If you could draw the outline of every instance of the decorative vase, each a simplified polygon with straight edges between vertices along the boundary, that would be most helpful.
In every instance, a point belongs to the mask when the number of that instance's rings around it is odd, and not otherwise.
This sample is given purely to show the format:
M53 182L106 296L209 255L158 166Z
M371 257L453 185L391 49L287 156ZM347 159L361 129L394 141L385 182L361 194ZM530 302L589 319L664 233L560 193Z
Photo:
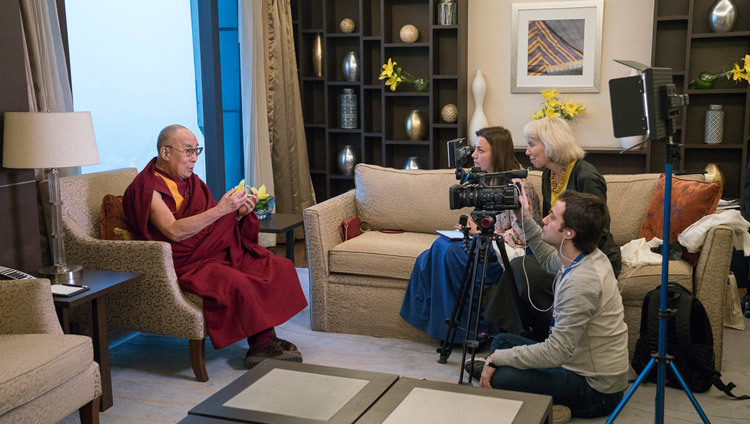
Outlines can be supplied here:
M469 140L471 145L475 147L477 140L476 132L481 129L490 126L483 110L483 103L486 90L486 84L481 70L477 69L472 84L472 91L474 102L474 112L470 121L468 131Z
M723 173L719 167L716 163L708 163L704 169L705 175L704 179L708 182L714 182L719 181L723 187L725 179Z
M708 111L706 112L705 121L705 131L704 142L707 144L717 144L722 143L723 137L723 131L724 113L722 105L717 105L711 104Z
M358 59L354 51L350 51L345 54L342 64L342 69L345 81L358 81L359 77L359 64Z
M409 24L405 25L400 29L399 36L402 42L409 43L413 43L417 41L419 37L419 32L416 26Z
M458 7L455 0L440 0L437 7L438 7L438 25L457 25L457 11Z
M354 21L350 18L345 18L340 22L339 27L342 33L351 33L355 30L355 25Z
M320 34L317 34L313 42L312 59L313 75L317 77L322 77L322 39Z
M343 92L340 96L340 128L347 129L354 129L358 128L358 100L353 88L344 88Z
M713 32L721 33L731 31L736 23L737 17L737 8L732 0L718 0L713 6L709 14L709 26Z
M259 220L263 220L271 215L273 211L275 200L275 196L271 196L259 202L255 205L253 210L257 216Z
M404 165L403 169L421 169L420 165L416 156L412 156L407 159Z
M409 113L405 122L405 129L409 140L414 141L418 141L422 140L426 132L426 123L423 118L419 110L415 109Z
M727 77L728 73L715 74L705 71L699 73L697 78L689 82L689 88L698 89L709 89L713 88L714 82L721 77Z
M445 123L455 123L457 119L457 106L454 104L446 104L441 110L441 117Z
M356 154L353 146L349 145L345 145L340 152L338 156L337 163L339 169L342 175L349 176L353 175L354 168L357 162L356 158Z

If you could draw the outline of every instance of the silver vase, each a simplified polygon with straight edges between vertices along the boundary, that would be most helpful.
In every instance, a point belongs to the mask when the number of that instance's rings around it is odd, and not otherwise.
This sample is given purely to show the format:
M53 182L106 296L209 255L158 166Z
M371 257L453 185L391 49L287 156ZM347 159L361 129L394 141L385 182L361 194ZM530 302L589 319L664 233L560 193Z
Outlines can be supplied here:
M354 51L350 51L344 55L342 66L342 70L344 77L345 81L358 81L359 77L359 64L358 59Z
M322 77L322 42L321 35L317 34L313 42L312 59L313 75L316 77Z
M414 141L419 141L423 139L426 132L426 127L427 123L422 116L420 111L414 108L409 114L405 122L405 129L409 140Z
M704 142L707 144L720 144L723 140L723 133L724 113L722 105L717 105L711 104L705 116L705 127Z
M342 175L349 176L353 175L354 168L357 162L356 158L356 154L353 146L349 145L345 145L340 152L338 156L337 164L340 171Z
M417 169L421 169L418 159L416 156L412 156L407 159L404 165L403 169L412 170Z
M437 7L438 7L437 14L438 12L438 25L457 25L457 9L458 7L455 0L440 0Z
M347 129L354 129L358 128L358 99L353 88L344 88L343 92L340 96L340 128Z
M731 31L736 23L737 17L737 8L732 0L718 0L712 7L709 16L709 25L712 31L719 33Z

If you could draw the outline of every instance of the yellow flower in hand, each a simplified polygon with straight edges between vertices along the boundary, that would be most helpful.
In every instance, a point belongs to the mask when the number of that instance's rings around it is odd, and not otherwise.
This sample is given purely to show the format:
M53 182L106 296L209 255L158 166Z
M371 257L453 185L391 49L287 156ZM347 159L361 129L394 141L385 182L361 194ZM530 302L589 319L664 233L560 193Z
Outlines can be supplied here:
M235 188L235 192L230 196L234 196L235 195L245 187L245 179L242 179Z
M265 184L261 185L260 189L256 189L255 187L251 187L250 190L252 193L257 195L259 201L267 198L271 196L268 193L267 194Z
M394 74L394 66L398 63L394 62L393 62L391 58L389 58L387 64L383 64L382 66L383 70L379 76L379 80L382 80L386 78L391 78Z
M555 97L560 94L553 89L550 89L546 90L542 90L541 95L548 101L552 100Z

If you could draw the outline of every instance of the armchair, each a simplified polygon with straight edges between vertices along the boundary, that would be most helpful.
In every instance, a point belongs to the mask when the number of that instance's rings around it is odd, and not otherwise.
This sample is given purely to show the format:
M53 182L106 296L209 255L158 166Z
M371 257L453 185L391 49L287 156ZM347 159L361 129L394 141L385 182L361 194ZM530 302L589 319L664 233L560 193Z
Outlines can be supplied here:
M120 271L141 272L147 276L144 280L105 296L108 327L165 335L188 339L190 360L196 380L203 382L208 380L205 364L205 342L207 331L202 311L202 299L198 296L183 292L179 286L172 259L171 246L166 242L105 240L100 239L99 218L102 199L107 194L121 195L137 174L135 167L60 178L60 185L67 262L85 267ZM46 180L40 183L45 212L48 217Z
M90 337L63 334L55 312L49 280L44 279L0 281L0 355L3 359L3 365L0 369L0 423L55 423L78 409L82 424L99 423L99 400L102 390L98 363L93 361L93 347Z

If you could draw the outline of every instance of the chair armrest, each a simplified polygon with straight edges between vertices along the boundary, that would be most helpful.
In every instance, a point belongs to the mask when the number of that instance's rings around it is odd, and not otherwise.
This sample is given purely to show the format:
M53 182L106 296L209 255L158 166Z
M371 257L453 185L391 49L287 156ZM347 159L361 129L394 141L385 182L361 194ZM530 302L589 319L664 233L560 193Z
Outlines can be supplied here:
M327 283L329 272L328 258L330 249L341 243L338 228L342 221L349 217L356 216L355 197L355 191L351 190L340 195L308 208L304 210L303 215L310 275L309 279L311 306L311 323L312 329L318 331L327 328L326 315Z
M49 279L23 279L21 280L10 280L0 282L0 334L63 334L56 314Z
M712 330L714 337L714 350L716 354L716 368L720 371L722 358L723 322L727 281L730 265L733 246L733 232L730 226L724 225L718 225L713 227L707 232L694 273L694 286L693 293L701 302L704 306L711 323Z

